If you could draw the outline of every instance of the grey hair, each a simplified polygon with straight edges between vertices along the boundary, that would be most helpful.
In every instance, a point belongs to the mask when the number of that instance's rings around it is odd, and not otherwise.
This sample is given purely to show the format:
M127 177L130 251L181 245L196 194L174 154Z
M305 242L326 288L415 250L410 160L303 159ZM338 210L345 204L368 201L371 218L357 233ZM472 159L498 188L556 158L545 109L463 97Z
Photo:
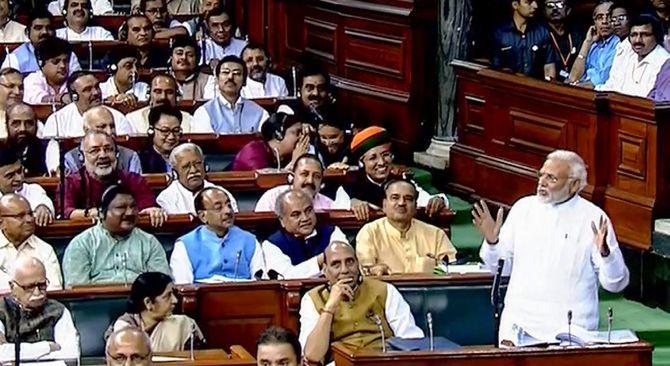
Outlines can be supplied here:
M141 337L142 340L149 350L150 355L154 354L151 347L151 340L145 332L139 328L134 326L128 326L117 330L112 333L107 339L105 347L106 354L109 354L109 350L112 344L121 333L127 333L125 332L133 333Z
M176 157L183 152L189 151L193 151L197 153L200 157L204 157L203 151L197 144L191 143L184 143L175 147L171 152L169 158L170 163L174 168L177 164Z
M581 192L587 184L587 172L585 163L583 159L576 153L572 151L566 150L556 150L547 155L546 160L556 160L563 161L569 164L570 168L570 177L579 180L580 184L577 193Z
M275 202L274 213L278 218L283 216L283 203L287 196L292 193L300 196L304 196L311 200L311 196L310 198L305 192L300 189L296 189L292 188L293 189L288 189L281 193L277 198Z
M327 263L327 252L333 247L337 245L341 245L346 247L353 253L354 257L358 263L358 259L356 251L354 247L349 243L345 241L337 240L332 240L324 250L323 252L324 256L324 263Z
M36 116L33 107L25 103L21 102L11 103L6 109L6 112L7 120L9 120L9 116L15 112L13 111L19 108L27 108L32 114L34 119Z
M100 135L107 137L112 143L115 148L116 148L116 142L113 136L101 131L89 131L85 133L85 134L82 138L80 144L80 149L83 153L84 149L84 146L85 142L88 138L93 136Z
M16 273L30 267L36 267L41 269L46 274L46 269L42 261L38 258L31 256L26 257L20 257L14 264L10 271L9 275L12 280L16 280Z

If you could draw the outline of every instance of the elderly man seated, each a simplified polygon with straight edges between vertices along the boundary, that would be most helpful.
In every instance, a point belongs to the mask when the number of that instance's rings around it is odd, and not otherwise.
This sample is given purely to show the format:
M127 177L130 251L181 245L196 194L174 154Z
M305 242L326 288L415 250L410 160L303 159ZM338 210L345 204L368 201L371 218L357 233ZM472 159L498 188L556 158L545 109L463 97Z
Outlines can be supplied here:
M141 133L151 134L151 123L149 119L150 110L156 107L165 105L170 106L178 110L178 104L177 99L179 91L176 81L172 75L166 74L155 74L151 80L150 86L149 105L129 113L125 116L132 125L134 129ZM179 110L181 115L180 124L183 133L190 133L193 117L190 113Z
M14 343L20 338L21 344L21 359L36 359L40 358L59 359L79 359L79 338L70 313L64 305L56 301L47 298L47 288L49 284L44 266L38 258L26 257L18 259L10 281L11 295L4 298L0 303L0 362L14 361Z
M38 259L45 265L49 291L62 289L61 268L52 246L35 236L35 218L28 202L24 197L16 194L7 194L0 197L0 290L6 290L10 280L9 275L14 269L18 258L33 257Z
M268 271L274 270L284 278L306 278L318 275L323 265L323 250L333 241L340 241L347 242L347 238L338 227L330 225L318 225L311 197L305 191L298 189L291 189L280 194L276 202L275 211L282 227L271 235L262 245L266 258Z
M133 365L137 365L148 366L152 365L152 355L151 342L145 332L138 328L134 327L126 327L115 332L108 338L105 350L106 356L106 365L110 366L125 365L129 363Z
M416 211L417 191L414 185L410 182L402 180L392 180L385 185L385 191L386 195L383 202L383 210L386 216L364 225L359 232L356 239L356 252L363 269L373 275L380 275L400 273L426 272L432 273L434 267L444 261L455 260L456 250L442 229L425 223L414 218Z
M324 168L322 163L317 156L310 154L304 154L296 159L292 173L289 179L290 184L275 187L265 192L258 201L255 208L255 212L265 212L274 211L278 196L282 193L291 189L302 189L312 198L315 211L327 210L335 208L333 200L319 192L322 187L322 183Z
M327 284L318 286L310 290L302 298L300 308L300 331L299 338L303 348L305 359L311 363L330 362L326 358L332 342L342 342L349 347L380 349L382 338L377 323L381 323L386 337L413 338L420 338L425 335L416 325L409 306L395 286L377 280L365 278L361 275L355 251L349 244L341 242L332 242L324 252Z
M205 179L205 174L204 156L200 147L192 143L185 143L174 148L170 154L170 160L176 179L165 189L158 195L157 202L168 214L177 214L196 213L194 205L194 196L204 188L216 186ZM217 186L227 194L232 208L236 212L238 211L237 202L230 192L221 187Z
M217 282L243 280L251 279L254 274L264 269L263 253L260 244L254 235L234 225L234 214L228 194L219 187L208 187L199 192L194 199L195 208L199 219L203 224L177 240L170 261L170 266L176 284L185 284L197 282Z
M99 223L76 236L70 243L66 249L63 261L63 271L66 286L106 283L132 283L139 274L150 271L161 272L169 275L170 271L167 261L165 252L159 241L152 235L136 227L138 218L138 211L136 203L131 191L122 186L113 185L106 190L102 197L98 215Z
M80 218L97 217L98 212L96 207L100 206L102 194L109 186L120 183L133 192L140 214L149 214L153 226L161 226L167 217L165 211L157 206L153 194L146 181L141 175L117 169L116 155L117 149L114 139L105 133L92 131L86 134L82 140L81 147L84 157L84 168L69 175L65 180L64 203L58 202L64 206L64 216L71 219ZM60 197L60 186L56 196Z
M371 126L361 131L354 136L351 143L351 155L362 168L357 175L354 181L339 188L336 193L335 203L339 207L350 207L359 220L367 220L369 216L369 210L373 208L377 209L381 208L385 193L383 187L385 182L397 177L391 171L394 156L391 147L390 135L385 129L377 126ZM431 196L419 187L415 185L418 192L417 201L418 207L426 207L429 216L439 213L443 209L448 206L446 195L440 194Z
M0 196L7 194L16 193L24 197L30 204L30 208L34 213L36 223L40 226L45 226L52 222L54 215L54 206L51 200L47 195L44 189L38 184L25 183L24 178L24 168L21 162L19 153L15 150L11 148L4 148L0 147Z
M23 77L19 70L14 68L6 67L1 69L0 70L0 139L5 139L8 135L6 120L6 114L10 106L22 101L24 96L24 90Z
M24 168L24 172L27 177L45 176L48 171L48 165L45 160L47 152L47 141L39 139L37 135L39 125L32 107L19 101L8 108L6 116L7 135L6 146L14 149L19 152L20 159ZM0 86L3 80L0 77Z

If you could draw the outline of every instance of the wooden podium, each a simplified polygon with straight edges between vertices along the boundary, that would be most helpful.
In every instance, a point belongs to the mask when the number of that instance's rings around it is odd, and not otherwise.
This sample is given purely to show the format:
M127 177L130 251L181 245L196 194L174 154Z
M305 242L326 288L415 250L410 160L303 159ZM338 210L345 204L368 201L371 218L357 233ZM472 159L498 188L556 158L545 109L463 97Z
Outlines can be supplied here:
M450 351L419 351L411 352L389 351L383 353L377 350L363 350L353 351L340 343L335 343L332 348L334 360L337 366L399 366L403 365L420 366L446 365L455 366L505 366L509 365L522 366L597 366L601 365L614 366L632 366L643 365L650 366L652 357L652 345L646 342L639 342L623 345L604 345L582 348L563 348L559 347L545 348L522 348L500 349L489 346L472 346Z
M155 354L153 363L158 365L171 366L183 365L196 366L225 365L256 365L256 361L254 357L241 346L235 345L230 347L230 353L225 352L223 349L218 349L196 350L194 353L194 360L190 360L190 351L171 352ZM161 356L166 360L169 358L178 358L182 360L168 361L162 361Z

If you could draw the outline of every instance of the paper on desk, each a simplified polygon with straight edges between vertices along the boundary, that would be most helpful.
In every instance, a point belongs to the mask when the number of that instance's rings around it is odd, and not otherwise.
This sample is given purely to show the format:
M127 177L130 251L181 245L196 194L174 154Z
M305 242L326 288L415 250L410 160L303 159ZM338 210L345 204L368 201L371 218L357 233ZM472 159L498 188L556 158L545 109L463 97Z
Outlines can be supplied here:
M466 264L462 265L449 265L447 268L448 273L453 274L481 273L491 273L490 269L481 267L480 264Z
M216 284L228 282L248 282L252 280L250 279L234 279L223 276L217 275L212 276L212 277L195 281L196 283L211 284Z
M153 356L152 358L152 362L177 362L189 360L188 358L179 357L161 356Z
M61 360L52 360L48 361L35 361L27 362L21 361L21 365L26 366L66 366L66 365L65 361Z

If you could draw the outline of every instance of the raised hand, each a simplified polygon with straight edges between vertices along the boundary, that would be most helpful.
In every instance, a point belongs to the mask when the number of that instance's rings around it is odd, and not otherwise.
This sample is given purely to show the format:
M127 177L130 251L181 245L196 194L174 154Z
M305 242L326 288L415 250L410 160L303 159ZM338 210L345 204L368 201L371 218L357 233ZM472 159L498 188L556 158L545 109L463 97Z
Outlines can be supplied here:
M493 219L486 203L482 200L475 204L472 212L473 218L473 223L484 237L489 244L497 244L498 238L503 221L503 209L499 208L495 222Z
M603 257L607 257L610 252L609 246L607 244L606 240L608 232L608 223L606 219L601 214L598 226L596 226L595 222L591 221L591 227L594 234L594 243Z

